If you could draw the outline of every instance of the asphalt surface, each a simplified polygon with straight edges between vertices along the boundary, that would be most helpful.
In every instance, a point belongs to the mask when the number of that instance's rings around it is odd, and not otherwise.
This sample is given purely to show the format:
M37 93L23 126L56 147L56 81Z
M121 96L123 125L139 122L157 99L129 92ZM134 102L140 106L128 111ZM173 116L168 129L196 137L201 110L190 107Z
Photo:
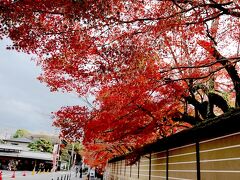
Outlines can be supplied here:
M83 176L83 178L77 177L76 178L74 172L67 171L53 172L45 173L47 172L41 173L37 173L37 174L30 171L16 171L15 174L15 178L14 176L14 172L8 171L2 171L2 179L0 177L0 180L86 180L87 179L86 176Z

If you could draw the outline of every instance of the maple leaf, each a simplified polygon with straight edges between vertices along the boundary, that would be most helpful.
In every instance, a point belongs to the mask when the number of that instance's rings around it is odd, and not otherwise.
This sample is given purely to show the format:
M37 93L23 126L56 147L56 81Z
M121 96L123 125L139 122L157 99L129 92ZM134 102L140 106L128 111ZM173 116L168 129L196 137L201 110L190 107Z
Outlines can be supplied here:
M54 125L61 129L61 135L68 139L82 139L85 147L83 152L86 157L86 161L93 166L104 165L112 157L131 152L138 148L159 138L163 138L191 126L185 122L173 122L175 112L182 112L199 119L197 104L201 102L207 94L195 88L198 84L204 85L213 91L220 90L230 94L229 101L235 100L237 108L240 102L239 55L237 48L239 41L239 2L237 1L225 4L219 1L212 2L196 1L192 3L165 0L159 1L103 0L99 1L93 0L61 0L49 1L45 0L25 1L16 1L0 0L0 38L8 37L13 41L13 45L7 48L35 54L37 65L41 66L43 71L39 78L41 82L46 83L52 91L64 91L76 93L80 96L85 96L90 94L95 97L95 101L91 103L91 107L71 106L62 108L54 114ZM231 52L226 50L230 43L233 47ZM212 89L211 79L216 80ZM224 89L220 82L225 82ZM211 24L211 29L207 27Z

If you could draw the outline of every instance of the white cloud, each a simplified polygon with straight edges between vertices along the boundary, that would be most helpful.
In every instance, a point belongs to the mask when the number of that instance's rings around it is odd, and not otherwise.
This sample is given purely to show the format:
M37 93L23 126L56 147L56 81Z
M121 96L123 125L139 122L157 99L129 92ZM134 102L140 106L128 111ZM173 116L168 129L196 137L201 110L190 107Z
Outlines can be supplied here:
M12 109L11 110L25 113L34 112L40 110L36 107L35 107L32 105L28 103L20 101L13 99L12 99L8 101L7 100L6 105L10 106L8 107Z
M23 128L28 130L37 132L46 131L54 133L55 129L52 125L51 112L56 111L62 106L70 105L74 105L84 103L77 96L68 94L56 93L52 93L45 85L40 83L36 78L40 73L40 68L35 66L34 62L31 61L31 56L20 53L13 51L6 50L6 44L10 44L8 40L0 41L0 82L1 86L0 91L0 128L9 128L16 129Z

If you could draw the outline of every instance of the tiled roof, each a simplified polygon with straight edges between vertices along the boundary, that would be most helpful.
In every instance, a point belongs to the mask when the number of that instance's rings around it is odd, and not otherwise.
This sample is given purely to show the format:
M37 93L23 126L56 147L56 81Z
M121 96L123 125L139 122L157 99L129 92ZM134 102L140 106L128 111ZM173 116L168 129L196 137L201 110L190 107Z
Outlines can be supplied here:
M0 158L1 156L10 157L16 157L32 159L45 160L51 161L52 159L52 155L51 153L41 152L27 151L22 147L14 145L2 144L0 144Z
M10 138L12 139L7 139L3 141L14 142L19 142L26 143L30 143L33 141L27 138Z
M7 150L11 150L22 151L24 148L20 146L5 144L0 144L0 150L7 149Z

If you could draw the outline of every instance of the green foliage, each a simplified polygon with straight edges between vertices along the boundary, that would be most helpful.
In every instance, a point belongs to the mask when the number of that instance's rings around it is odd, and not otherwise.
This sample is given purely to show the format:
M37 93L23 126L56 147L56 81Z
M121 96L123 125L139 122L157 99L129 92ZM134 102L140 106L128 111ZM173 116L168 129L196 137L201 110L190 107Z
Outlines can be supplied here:
M80 142L76 142L72 144L74 144L74 150L77 154L78 153L82 150L83 147L81 143Z
M46 139L40 138L40 139L36 141L29 144L28 146L32 151L36 151L47 152L52 153L53 149L53 145L50 141Z
M82 149L83 148L81 143L77 142L73 143L68 143L65 147L61 149L61 159L68 162L70 159L73 146L74 148L74 152L78 154L79 154Z
M71 156L69 153L68 149L66 147L62 149L61 152L61 160L68 162Z
M23 129L18 129L13 136L13 138L17 138L26 137L30 134L27 130Z

